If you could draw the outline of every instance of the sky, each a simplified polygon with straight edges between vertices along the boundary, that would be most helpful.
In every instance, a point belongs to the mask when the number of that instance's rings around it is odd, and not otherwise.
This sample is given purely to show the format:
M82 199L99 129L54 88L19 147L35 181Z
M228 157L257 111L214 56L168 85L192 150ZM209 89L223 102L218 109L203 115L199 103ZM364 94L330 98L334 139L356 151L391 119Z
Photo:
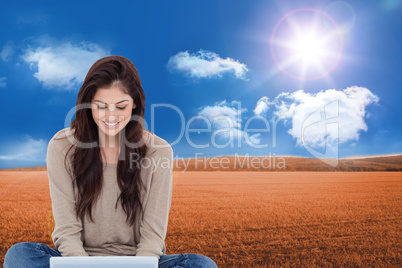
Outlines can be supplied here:
M208 157L225 155L286 156L316 157L321 159L396 154L402 154L401 123L402 71L402 1L394 0L340 1L259 1L255 0L199 1L131 1L3 1L0 6L0 110L2 117L0 136L0 168L46 165L46 146L55 133L69 125L79 89L88 70L96 60L109 55L121 55L130 59L138 70L146 97L145 128L171 143L175 158Z

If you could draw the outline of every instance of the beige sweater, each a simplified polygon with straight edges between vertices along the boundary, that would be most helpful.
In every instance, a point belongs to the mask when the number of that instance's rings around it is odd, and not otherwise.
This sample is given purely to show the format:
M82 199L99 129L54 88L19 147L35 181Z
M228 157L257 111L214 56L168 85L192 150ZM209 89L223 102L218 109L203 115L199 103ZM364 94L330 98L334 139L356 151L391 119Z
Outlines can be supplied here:
M137 218L134 226L129 226L126 222L126 216L119 201L117 211L115 205L120 192L116 179L116 170L117 164L104 164L104 185L101 194L92 211L94 222L90 222L87 215L84 219L76 220L74 209L77 195L77 190L71 174L65 169L64 158L69 147L77 142L73 139L71 128L66 128L56 133L49 143L47 154L47 169L55 228L52 235L55 246L63 256L84 256L119 255L154 256L159 257L167 252L164 242L167 230L168 218L171 202L172 186L173 151L168 142L151 132L147 142L149 150L142 165L141 176L146 189L142 193L142 203L145 210L143 220ZM70 137L59 140L54 138ZM71 155L73 148L68 155ZM69 167L72 163L68 162Z

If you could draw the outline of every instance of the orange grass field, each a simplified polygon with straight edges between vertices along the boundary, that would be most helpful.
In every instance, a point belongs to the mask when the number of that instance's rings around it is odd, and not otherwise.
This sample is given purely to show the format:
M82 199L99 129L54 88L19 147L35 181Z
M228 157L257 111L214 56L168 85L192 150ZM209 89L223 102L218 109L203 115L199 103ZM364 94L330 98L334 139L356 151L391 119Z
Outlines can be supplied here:
M166 241L167 254L186 253L200 253L210 257L221 267L267 267L276 266L309 267L313 266L334 267L344 266L397 267L402 264L402 172L275 172L219 171L211 172L195 171L182 173L175 170L173 196ZM54 247L51 237L54 225L46 171L0 171L0 265L4 260L4 256L9 247L16 243L26 241L43 243Z

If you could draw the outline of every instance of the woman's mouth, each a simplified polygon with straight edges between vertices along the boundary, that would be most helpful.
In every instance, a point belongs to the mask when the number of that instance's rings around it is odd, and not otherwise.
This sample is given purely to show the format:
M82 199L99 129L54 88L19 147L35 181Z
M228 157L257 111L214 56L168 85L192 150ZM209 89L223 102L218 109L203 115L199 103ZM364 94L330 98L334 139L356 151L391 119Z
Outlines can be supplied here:
M117 127L120 122L110 123L108 123L104 121L101 121L105 124L106 128L112 129Z

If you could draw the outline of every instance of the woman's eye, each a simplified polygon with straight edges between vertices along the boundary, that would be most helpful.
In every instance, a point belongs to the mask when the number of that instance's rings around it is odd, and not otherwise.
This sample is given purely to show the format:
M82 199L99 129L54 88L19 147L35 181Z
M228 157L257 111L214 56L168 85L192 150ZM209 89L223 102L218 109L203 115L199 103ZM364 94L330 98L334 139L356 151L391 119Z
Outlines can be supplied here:
M97 106L98 109L103 110L107 108L107 106ZM123 110L127 107L115 107L120 110Z

